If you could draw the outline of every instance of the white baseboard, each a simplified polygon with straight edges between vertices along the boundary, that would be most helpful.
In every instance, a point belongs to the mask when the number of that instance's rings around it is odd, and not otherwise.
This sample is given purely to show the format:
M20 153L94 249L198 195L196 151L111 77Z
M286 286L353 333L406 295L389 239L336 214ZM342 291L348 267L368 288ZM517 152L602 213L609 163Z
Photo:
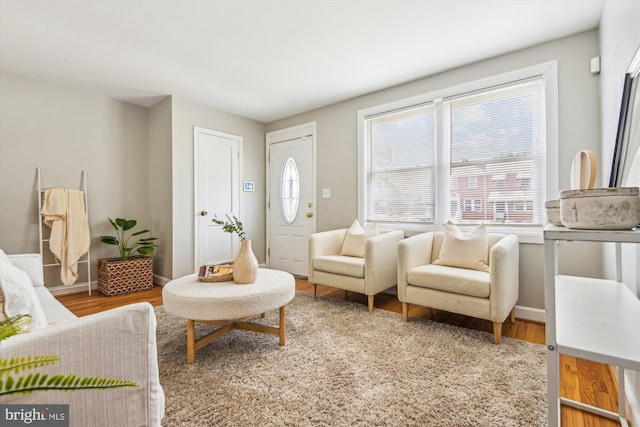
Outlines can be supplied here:
M154 278L153 280L154 284L161 286L163 286L171 280L165 277L158 275L154 274Z
M62 295L76 293L84 292L88 292L87 282L82 283L77 283L69 286L59 285L61 286L47 287L47 288L51 293L53 295ZM97 288L97 281L91 281L91 287L93 293Z
M541 309L515 305L515 317L525 320L532 321L540 323L545 323L545 310Z

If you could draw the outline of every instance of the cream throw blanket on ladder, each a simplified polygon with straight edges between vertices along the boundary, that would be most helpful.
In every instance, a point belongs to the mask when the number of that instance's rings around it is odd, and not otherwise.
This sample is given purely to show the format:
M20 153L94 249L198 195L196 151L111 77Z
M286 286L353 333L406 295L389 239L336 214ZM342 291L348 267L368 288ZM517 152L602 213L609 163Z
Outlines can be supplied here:
M84 204L84 195L82 191L74 189L55 188L45 190L45 197L41 212L44 224L51 228L49 246L56 259L61 265L61 279L65 286L71 285L78 279L78 259L89 250L90 242L89 226Z

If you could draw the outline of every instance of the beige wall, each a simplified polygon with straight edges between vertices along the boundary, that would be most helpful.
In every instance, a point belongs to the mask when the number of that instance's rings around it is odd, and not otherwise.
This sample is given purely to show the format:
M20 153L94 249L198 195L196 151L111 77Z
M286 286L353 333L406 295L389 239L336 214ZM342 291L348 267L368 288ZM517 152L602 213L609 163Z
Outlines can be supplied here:
M242 193L245 226L259 262L265 262L265 190L264 186L265 162L264 124L228 113L169 97L149 109L60 85L37 81L2 73L0 79L0 247L8 253L39 251L36 188L36 167L41 166L44 186L79 187L82 169L87 171L89 193L89 212L92 241L91 249L93 280L97 278L96 259L118 255L115 248L101 243L99 236L112 233L106 217L136 218L142 227L151 229L159 244L154 260L154 273L169 279L193 273L193 127L198 126L242 136L244 141L243 179L256 182L256 192Z
M172 278L173 246L172 205L173 196L171 189L172 175L172 100L170 96L149 109L149 139L148 143L149 151L149 205L153 233L160 243L154 254L154 269L156 273L165 278Z
M243 180L254 181L256 185L255 192L242 192L243 224L248 237L252 239L252 248L259 262L264 263L266 258L265 245L265 135L265 125L261 123L218 110L206 107L173 97L173 159L172 172L173 216L173 251L172 278L193 273L194 267L194 175L193 162L194 154L193 127L197 126L243 137Z
M88 206L91 235L92 277L97 278L96 262L97 258L117 256L117 248L100 243L99 235L112 233L106 217L136 218L143 227L150 227L148 196L149 191L147 109L93 94L58 85L27 79L0 72L0 247L8 253L39 252L36 168L41 167L43 186L80 188L81 171L86 170L88 185Z
M318 231L348 226L357 214L357 135L356 116L358 110L510 71L553 60L558 60L559 114L559 189L566 189L569 185L569 171L572 158L579 149L587 148L599 152L600 142L598 79L589 73L590 59L599 54L597 31L590 31L456 69L399 86L367 95L268 124L267 131L273 131L311 121L317 121L317 190L320 195L322 188L331 188L331 199L318 198L317 220ZM519 305L543 309L544 305L542 245L523 244L521 250L521 277ZM579 250L561 250L561 264L565 274L600 274L601 267L599 247L580 246ZM557 198L556 194L548 198Z

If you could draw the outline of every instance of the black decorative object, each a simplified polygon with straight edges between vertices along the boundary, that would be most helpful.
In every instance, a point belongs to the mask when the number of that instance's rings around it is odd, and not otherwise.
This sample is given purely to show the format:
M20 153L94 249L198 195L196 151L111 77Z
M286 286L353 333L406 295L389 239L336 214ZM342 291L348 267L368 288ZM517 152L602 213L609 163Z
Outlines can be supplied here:
M630 105L630 98L633 80L632 75L628 72L625 76L625 80L623 90L622 101L620 111L613 158L609 183L609 187L617 187L621 185L622 169L623 165L622 163L623 155L625 152L625 130L628 129L627 121Z

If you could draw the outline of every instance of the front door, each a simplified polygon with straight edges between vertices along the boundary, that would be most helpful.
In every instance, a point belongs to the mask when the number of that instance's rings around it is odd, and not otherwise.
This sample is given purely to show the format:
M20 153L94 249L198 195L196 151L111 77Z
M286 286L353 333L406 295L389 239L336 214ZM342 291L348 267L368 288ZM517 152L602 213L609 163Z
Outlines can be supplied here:
M267 134L268 150L269 189L268 200L268 260L270 268L287 271L295 275L308 276L308 238L316 230L315 211L315 185L313 151L314 153L315 123Z
M236 235L224 232L221 226L211 222L214 216L225 220L225 214L240 216L240 156L242 144L242 137L197 127L194 128L195 154L194 164L195 186L195 232L196 268L203 264L233 260L239 249L239 243Z

